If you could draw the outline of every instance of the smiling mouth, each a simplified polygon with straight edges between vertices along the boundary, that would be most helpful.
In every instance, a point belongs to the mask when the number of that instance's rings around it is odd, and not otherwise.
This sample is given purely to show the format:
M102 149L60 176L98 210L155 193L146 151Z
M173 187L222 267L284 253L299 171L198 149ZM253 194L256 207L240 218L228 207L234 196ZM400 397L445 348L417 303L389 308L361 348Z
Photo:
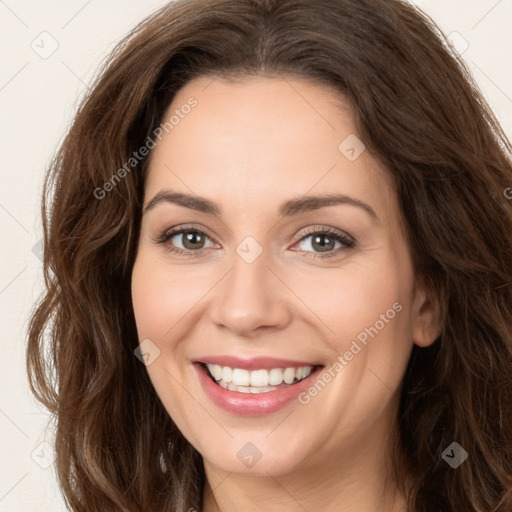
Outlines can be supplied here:
M250 370L200 362L200 365L211 380L219 386L230 391L236 391L242 393L265 393L288 387L293 386L309 377L323 366L321 365L315 365L296 367L264 369Z

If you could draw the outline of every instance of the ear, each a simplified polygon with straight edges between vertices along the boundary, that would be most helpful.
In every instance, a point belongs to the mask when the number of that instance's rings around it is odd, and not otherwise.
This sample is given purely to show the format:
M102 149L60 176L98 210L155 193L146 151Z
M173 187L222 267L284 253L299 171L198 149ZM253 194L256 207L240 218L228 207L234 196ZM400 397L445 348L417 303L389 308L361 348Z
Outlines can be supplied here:
M421 347L427 347L433 344L439 336L441 332L441 319L439 299L435 299L434 296L422 280L420 280L417 285L414 292L413 311L413 340L415 344Z

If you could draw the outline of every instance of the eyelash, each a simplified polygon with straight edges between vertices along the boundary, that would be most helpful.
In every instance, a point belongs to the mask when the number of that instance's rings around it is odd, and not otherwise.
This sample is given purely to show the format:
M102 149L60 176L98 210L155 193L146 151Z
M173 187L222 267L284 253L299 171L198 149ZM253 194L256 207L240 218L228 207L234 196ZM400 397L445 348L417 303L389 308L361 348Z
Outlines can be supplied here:
M338 255L341 250L354 248L356 244L355 240L351 237L335 229L326 227L327 228L318 228L305 230L298 234L299 238L294 245L313 235L327 235L335 240L340 242L344 247L323 254L319 253L315 253L311 256L311 251L305 251L304 257L318 258L322 259ZM189 257L193 257L201 255L205 248L196 251L186 250L171 246L167 242L175 236L187 232L197 233L203 235L207 238L211 239L205 232L192 225L174 229L170 231L165 231L153 241L164 246L166 250L172 253Z

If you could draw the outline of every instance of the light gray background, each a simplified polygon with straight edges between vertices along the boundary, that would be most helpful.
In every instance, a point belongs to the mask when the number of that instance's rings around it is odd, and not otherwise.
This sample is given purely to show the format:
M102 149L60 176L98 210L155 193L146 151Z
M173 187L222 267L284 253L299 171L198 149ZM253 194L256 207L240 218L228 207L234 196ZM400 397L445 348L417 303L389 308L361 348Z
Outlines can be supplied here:
M1 139L0 234L1 238L0 303L3 355L0 359L1 386L0 391L0 512L57 512L65 509L56 484L51 446L52 428L45 429L48 417L29 393L25 373L25 347L27 319L42 286L41 262L34 247L41 238L39 208L43 174L50 157L63 137L79 100L85 92L99 64L118 40L146 15L168 2L162 0L58 1L0 0L0 79ZM512 45L512 0L419 0L414 2L431 14L446 34L458 33L454 37L484 94L510 137L512 133L512 70L510 52ZM49 56L53 45L59 47Z

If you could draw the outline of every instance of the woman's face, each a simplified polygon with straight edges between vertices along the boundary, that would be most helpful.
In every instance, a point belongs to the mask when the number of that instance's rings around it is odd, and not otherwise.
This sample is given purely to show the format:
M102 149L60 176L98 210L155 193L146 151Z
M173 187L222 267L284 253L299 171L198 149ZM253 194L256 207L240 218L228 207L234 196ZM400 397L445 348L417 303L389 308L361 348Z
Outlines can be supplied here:
M357 456L362 461L382 453L395 418L397 395L413 344L429 345L437 335L432 326L432 308L421 288L414 288L414 273L408 246L401 231L397 201L388 176L359 141L353 115L335 91L303 80L253 77L235 83L209 78L196 79L178 92L163 121L171 119L152 153L145 189L143 218L132 280L133 303L139 338L151 381L170 416L209 466L236 473L281 475L320 467L329 472L330 461L338 467Z

